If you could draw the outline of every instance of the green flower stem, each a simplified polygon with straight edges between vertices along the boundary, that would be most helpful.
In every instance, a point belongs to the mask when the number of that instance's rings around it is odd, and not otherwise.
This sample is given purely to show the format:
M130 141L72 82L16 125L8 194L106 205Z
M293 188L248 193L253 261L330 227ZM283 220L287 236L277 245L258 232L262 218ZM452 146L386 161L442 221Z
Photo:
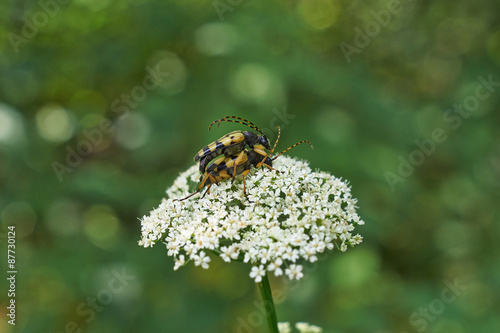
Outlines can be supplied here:
M270 333L279 333L278 326L277 318L274 304L270 285L269 280L267 274L262 277L262 281L259 284L259 288L264 304L265 310L266 308L267 320Z

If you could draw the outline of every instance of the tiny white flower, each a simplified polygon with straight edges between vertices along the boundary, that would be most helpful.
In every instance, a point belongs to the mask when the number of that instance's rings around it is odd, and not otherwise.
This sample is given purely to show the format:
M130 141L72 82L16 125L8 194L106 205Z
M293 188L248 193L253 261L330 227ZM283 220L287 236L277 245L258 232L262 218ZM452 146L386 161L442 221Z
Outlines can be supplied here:
M253 278L256 283L258 283L262 281L262 277L264 276L266 272L263 265L258 266L260 267L254 266L253 266L251 271L250 273L250 277Z
M314 325L310 325L309 323L303 322L297 322L295 326L300 333L322 333L323 331L323 329L319 327Z
M231 260L231 256L232 252L230 248L226 247L223 247L220 249L222 253L220 255L222 259L226 262L230 262Z
M201 251L199 255L195 255L194 260L195 266L200 266L200 264L202 268L207 269L209 268L210 257L206 256L206 255L204 251Z
M289 322L278 322L278 327L279 333L291 333L291 329L290 324Z
M289 277L290 280L295 279L299 280L300 279L303 277L302 268L302 266L300 265L291 264L290 267L285 270L285 274Z
M343 242L340 247L340 249L343 253L344 252L347 250L347 245Z
M276 261L269 264L267 269L269 270L267 271L274 271L275 276L279 276L283 275L283 271L281 268L281 266L283 263L282 259L278 258Z
M172 269L176 270L185 264L185 257L184 255L180 255L178 259L175 262L174 268Z

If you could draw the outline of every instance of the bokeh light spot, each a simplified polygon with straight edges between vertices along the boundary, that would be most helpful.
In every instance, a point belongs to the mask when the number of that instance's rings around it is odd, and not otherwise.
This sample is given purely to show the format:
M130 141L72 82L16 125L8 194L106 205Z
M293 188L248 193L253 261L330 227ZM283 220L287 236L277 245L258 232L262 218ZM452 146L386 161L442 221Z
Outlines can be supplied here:
M142 114L135 112L132 112L128 114L129 115L116 123L116 134L115 139L118 144L125 148L130 149L136 149L142 146L146 143L150 136L151 132L151 127L149 122Z
M211 23L201 26L195 33L195 43L196 47L200 52L210 56L221 55L229 53L233 48L236 41L236 33L234 29L231 25L222 23Z
M419 85L421 90L426 93L433 96L441 96L444 92L448 92L455 83L456 85L456 79L462 71L463 64L459 57L451 58L447 58L436 56L430 54L424 58L420 66L419 75Z
M183 61L175 53L167 51L160 51L153 56L147 69L147 75L151 76L155 84L163 89L167 94L172 95L178 94L184 90L187 78L187 71Z
M33 232L35 225L37 221L37 217L35 212L30 204L23 202L11 202L3 209L0 215L2 222L2 227L4 230L9 226L16 225L16 234L21 237L29 234Z
M243 99L256 102L267 102L275 105L284 103L284 89L281 80L272 73L265 67L259 64L253 63L247 63L239 67L234 74L230 82L229 88L234 95Z
M81 212L76 202L65 198L56 200L49 206L46 215L45 223L50 231L54 234L60 236L71 236L76 234L80 229L81 217L80 219Z
M436 49L446 56L458 56L468 51L477 40L477 36L484 27L484 21L470 19L463 17L456 17L452 18L447 18L440 23L436 31Z
M5 104L0 103L0 143L9 144L14 144L20 141L25 135L22 119L21 115L16 110L9 106Z
M333 0L302 0L298 3L297 10L299 15L305 23L317 30L322 30L334 25L338 18L340 14L341 10L341 5L339 1Z
M118 243L121 229L120 222L113 210L109 206L101 205L95 205L87 210L84 215L84 231L89 240L98 247L109 250L115 247Z
M39 110L36 116L36 122L39 134L43 138L48 141L61 142L67 141L73 135L75 128L75 123L71 114L63 108L57 105L48 105Z
M316 120L316 124L318 127L318 131L321 136L333 144L339 144L345 142L350 139L353 134L353 121L348 113L336 108L330 108L332 109L327 109L317 115Z

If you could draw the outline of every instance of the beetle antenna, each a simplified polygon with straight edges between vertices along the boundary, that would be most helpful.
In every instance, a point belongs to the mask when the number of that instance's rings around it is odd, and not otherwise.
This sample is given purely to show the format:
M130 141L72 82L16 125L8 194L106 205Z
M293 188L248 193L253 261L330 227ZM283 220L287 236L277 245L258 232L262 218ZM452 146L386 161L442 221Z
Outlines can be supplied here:
M271 155L273 153L275 149L277 144L280 137L281 132L280 127L280 126L275 127L278 129L278 136L273 147L271 151Z
M218 127L222 121L238 123L245 125L255 130L261 134L265 136L265 134L254 124L248 120L245 119L240 117L234 116L229 116L213 121L209 126L209 131L215 123L218 123ZM230 120L232 119L239 119L237 120Z
M312 149L313 149L313 147L312 143L306 140L304 140L299 142L287 148L281 152L276 156L273 158L272 159L273 161L278 157L289 150L303 143L309 143Z

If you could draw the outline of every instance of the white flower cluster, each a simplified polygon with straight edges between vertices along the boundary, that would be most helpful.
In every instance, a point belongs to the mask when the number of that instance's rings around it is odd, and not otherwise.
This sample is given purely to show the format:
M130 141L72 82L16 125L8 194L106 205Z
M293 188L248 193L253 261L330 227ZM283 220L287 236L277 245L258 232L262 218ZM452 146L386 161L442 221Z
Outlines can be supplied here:
M317 326L304 322L297 322L295 326L296 329L301 333L322 333L323 329ZM278 323L278 328L280 333L290 333L292 332L291 327L289 322L282 322Z
M142 218L142 237L138 244L147 248L158 241L163 241L167 248L167 254L175 258L174 271L191 260L197 266L207 269L210 261L209 252L216 253L226 262L241 261L252 264L250 277L259 283L267 271L279 276L284 274L291 279L299 279L303 277L301 261L316 262L318 254L336 247L342 251L361 242L363 238L358 234L352 235L355 226L365 224L356 213L356 200L352 197L347 183L325 172L313 172L306 162L283 156L272 164L279 172L267 169L252 170L245 178L247 193L251 203L244 197L241 176L235 182L225 181L213 186L210 193L203 198L199 194L184 201L172 200L182 198L197 189L199 176L197 164L179 176L167 191L168 199L164 199L158 207Z

